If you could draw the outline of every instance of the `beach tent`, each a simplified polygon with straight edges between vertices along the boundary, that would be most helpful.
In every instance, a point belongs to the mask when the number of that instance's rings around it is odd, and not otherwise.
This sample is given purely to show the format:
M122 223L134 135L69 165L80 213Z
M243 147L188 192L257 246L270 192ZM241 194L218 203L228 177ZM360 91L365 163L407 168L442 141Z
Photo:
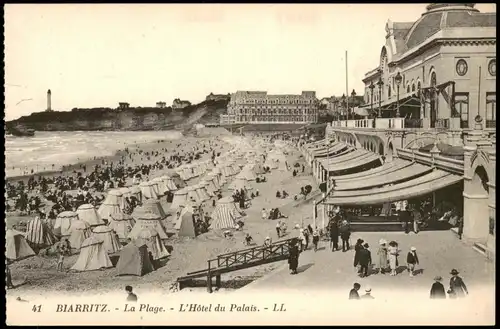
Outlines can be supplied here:
M94 206L90 204L84 204L80 206L79 206L76 212L78 216L79 219L87 223L91 226L94 226L103 225L104 223Z
M144 198L149 199L156 199L159 197L158 196L153 184L150 182L143 182L139 184L139 187L141 191L141 194Z
M158 194L161 196L166 194L169 190L164 181L162 177L157 177L152 180L152 182L157 184L158 190Z
M52 246L56 241L55 237L52 232L47 225L47 224L42 221L39 217L35 217L34 219L30 220L27 224L27 229L25 234L25 238L32 248L41 248L47 246Z
M160 198L163 194L161 192L157 181L153 180L152 180L147 183L152 187L157 196L157 198Z
M61 236L64 237L69 236L71 233L71 226L72 222L78 220L79 218L77 213L72 211L64 211L57 215L54 226L53 230L55 235Z
M123 187L119 189L119 192L122 193L122 197L125 203L125 198L127 197L131 197L132 195L131 191L130 189L126 187Z
M203 187L207 194L209 199L214 196L216 191L213 185L206 181L202 181L199 183L201 187Z
M82 243L79 256L76 262L70 270L83 271L87 271L96 270L104 268L109 268L113 267L112 263L106 251L103 246L103 242L99 238L93 235L88 238Z
M233 182L232 182L228 188L230 190L238 190L238 191L242 189L247 190L251 190L252 188L250 184L248 182L244 177L236 177Z
M140 229L134 237L134 242L136 245L147 244L148 253L151 252L155 260L164 258L170 256L170 254L161 240L159 234L155 229L151 228L143 227L145 228Z
M142 276L153 271L154 270L153 266L150 261L148 253L148 249L146 244L138 245L135 243L130 243L121 250L118 262L116 266L117 276L128 275Z
M175 226L175 229L178 230L178 236L183 237L196 237L194 217L195 209L190 205L185 206L180 213L179 217Z
M32 249L27 242L24 236L24 233L13 229L7 229L5 236L5 256L8 260L13 261L21 260L36 255Z
M113 189L109 190L103 203L106 204L117 204L121 210L125 209L126 202L125 204L125 198L123 197L123 193L118 189Z
M207 192L203 184L199 183L194 189L197 194L200 201L206 201L210 199L211 198L209 194Z
M254 171L253 171L251 167L245 167L240 174L240 175L248 181L254 181L256 180L256 176Z
M142 206L140 206L134 209L134 211L132 215L134 217L140 216L140 214L147 213L147 212L152 213L163 219L167 217L167 215L163 208L160 201L158 200L152 199L148 199L143 202Z
M193 202L200 203L203 201L200 197L196 191L196 187L194 186L188 186L187 188L188 190L186 199L189 201Z
M218 200L214 209L211 215L212 221L210 228L215 229L236 228L238 220L242 219L242 216L231 197L225 197Z
M145 228L150 228L154 229L162 240L169 238L163 226L161 217L151 213L144 213L136 217L136 222L134 226L128 236L128 238L135 239L141 230Z
M173 180L170 176L163 176L162 179L166 187L170 191L176 191L178 189Z
M120 250L122 246L121 245L118 237L112 229L107 226L103 225L95 227L92 231L93 235L95 236L103 242L103 247L106 252L110 253L114 253Z
M172 172L168 174L177 188L178 189L186 187L187 185L184 180L181 179L180 175L176 172Z
M135 221L132 216L124 213L118 213L112 215L112 221L108 224L109 228L113 230L117 234L119 239L123 241L127 239L129 234L134 226L135 225Z
M112 221L112 216L115 214L120 213L123 211L119 204L117 200L114 200L106 198L106 199L103 204L101 204L97 212L97 213L101 219L105 219L109 222Z
M91 236L91 232L90 225L86 222L82 220L77 220L72 223L71 230L71 234L68 240L72 249L74 249L79 250L84 240Z
M136 198L137 200L142 201L142 195L140 187L138 185L134 185L130 187L129 188L130 194L131 196Z
M174 196L171 205L171 209L176 210L182 205L184 205L187 199L188 190L187 188L183 188L179 190L177 190L174 194Z

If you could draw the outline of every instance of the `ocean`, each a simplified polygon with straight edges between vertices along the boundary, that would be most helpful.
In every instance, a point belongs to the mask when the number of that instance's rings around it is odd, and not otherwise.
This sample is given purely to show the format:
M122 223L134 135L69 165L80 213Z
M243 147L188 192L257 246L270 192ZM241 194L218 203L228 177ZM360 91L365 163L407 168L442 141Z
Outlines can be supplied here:
M182 138L182 134L177 131L154 131L110 132L92 132L76 131L72 132L36 132L35 137L22 137L6 136L5 145L5 177L12 177L30 173L32 169L35 172L58 170L63 166L93 159L94 157L109 156L128 145L145 143L160 140L170 140Z

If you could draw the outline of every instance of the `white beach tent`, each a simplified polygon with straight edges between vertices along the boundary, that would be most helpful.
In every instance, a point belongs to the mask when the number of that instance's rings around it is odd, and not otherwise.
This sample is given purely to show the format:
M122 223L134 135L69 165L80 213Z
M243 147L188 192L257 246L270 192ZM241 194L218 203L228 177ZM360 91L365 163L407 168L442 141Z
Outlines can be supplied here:
M138 185L134 185L130 187L129 190L131 194L131 196L133 196L139 200L141 201L142 199L142 195L140 187Z
M186 203L187 199L188 192L188 188L186 187L175 192L174 195L171 205L171 209L173 210L177 210L178 208Z
M117 204L121 210L125 210L125 200L123 196L123 193L118 189L112 189L110 190L109 190L103 203L104 204Z
M166 175L162 177L162 179L165 185L168 189L168 190L172 192L177 190L178 189L173 180L170 176Z
M82 271L86 271L97 270L105 268L109 268L113 267L112 263L108 255L103 246L103 242L99 238L94 235L92 235L83 242L80 249L80 253L78 258L76 262L70 270Z
M140 187L142 197L148 199L158 199L158 196L155 190L154 186L155 185L150 182L143 182L139 184L139 189Z
M57 215L54 225L54 234L64 237L69 236L71 233L71 228L72 222L78 220L78 217L79 218L77 213L72 211L64 211Z
M94 206L90 204L84 204L79 206L76 212L78 216L79 219L89 224L90 226L94 226L103 225L104 223ZM116 211L119 210L117 207Z
M114 253L120 250L122 246L120 243L119 238L111 228L107 226L103 225L95 227L92 231L93 236L94 235L102 241L103 241L103 247L107 253Z
M113 214L114 215L122 212L123 210L117 202L119 200L107 199L100 206L98 210L97 209L97 213L101 219L106 219L108 222L112 221Z
M153 179L152 178L151 182L157 185L157 190L158 188L157 194L160 196L162 196L166 194L169 190L165 184L165 183L162 177L157 177Z
M170 256L170 254L161 240L159 234L155 229L151 228L144 227L137 232L132 238L137 246L138 245L145 244L155 260L164 258Z
M123 187L119 189L119 192L122 193L123 202L125 202L125 198L127 197L131 197L132 195L131 190L127 187Z
M134 211L132 215L134 217L140 216L140 214L149 213L147 212L152 213L156 215L162 219L166 219L167 215L160 201L152 199L147 199L149 200L144 201L142 205L134 209Z
M73 249L79 250L84 240L91 236L91 230L90 225L86 222L82 220L78 220L73 222L71 228L71 234L68 240L70 243L70 247Z
M123 213L119 213L117 214L113 214L113 219L108 226L117 234L118 238L122 241L127 240L128 236L135 224L135 220L131 215Z
M163 226L161 217L151 213L144 213L135 218L136 222L134 226L128 236L128 238L135 239L141 230L145 228L151 228L155 230L159 235L162 240L168 239L168 236Z
M195 186L195 190L199 198L199 200L204 201L206 201L210 199L211 198L210 196L207 192L203 184L200 183Z
M189 201L193 201L198 204L204 201L205 200L202 200L196 191L196 187L194 186L190 186L189 185L186 199Z
M242 215L239 211L231 197L225 197L218 200L214 209L211 215L212 221L210 228L215 229L236 228L237 224L236 225L237 221L241 219Z
M188 205L183 207L178 217L175 225L175 229L178 230L178 236L183 237L196 237L194 218L194 215L196 211L192 205Z

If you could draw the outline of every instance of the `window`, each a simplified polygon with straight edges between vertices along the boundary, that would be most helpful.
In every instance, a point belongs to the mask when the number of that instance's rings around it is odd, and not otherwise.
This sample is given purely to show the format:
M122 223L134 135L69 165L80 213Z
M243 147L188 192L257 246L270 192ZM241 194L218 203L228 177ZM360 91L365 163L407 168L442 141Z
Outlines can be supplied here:
M410 93L410 85L408 85L407 88L407 93Z
M467 62L463 59L459 59L456 64L456 71L459 76L464 76L467 74L468 68Z
M389 84L388 89L388 96L390 99L391 95L391 87Z
M496 59L491 59L488 64L488 71L491 76L496 76Z
M461 128L469 128L469 93L455 93L455 108L458 113L460 116L461 124Z
M415 92L415 84L412 84L412 90L410 91Z
M496 128L496 92L486 93L486 128Z

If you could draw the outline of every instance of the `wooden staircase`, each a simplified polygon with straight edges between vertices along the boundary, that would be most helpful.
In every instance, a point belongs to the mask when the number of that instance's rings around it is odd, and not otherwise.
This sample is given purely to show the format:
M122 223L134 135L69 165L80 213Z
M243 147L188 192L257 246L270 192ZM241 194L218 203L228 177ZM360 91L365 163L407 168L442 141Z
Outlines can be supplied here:
M274 243L269 246L258 246L229 253L218 255L217 258L208 260L206 269L188 273L184 276L177 278L178 290L181 290L186 284L194 279L207 277L207 291L212 294L212 278L216 277L216 287L220 289L221 283L221 275L227 273L253 267L271 263L288 259L289 255L289 242L295 238L279 241Z

